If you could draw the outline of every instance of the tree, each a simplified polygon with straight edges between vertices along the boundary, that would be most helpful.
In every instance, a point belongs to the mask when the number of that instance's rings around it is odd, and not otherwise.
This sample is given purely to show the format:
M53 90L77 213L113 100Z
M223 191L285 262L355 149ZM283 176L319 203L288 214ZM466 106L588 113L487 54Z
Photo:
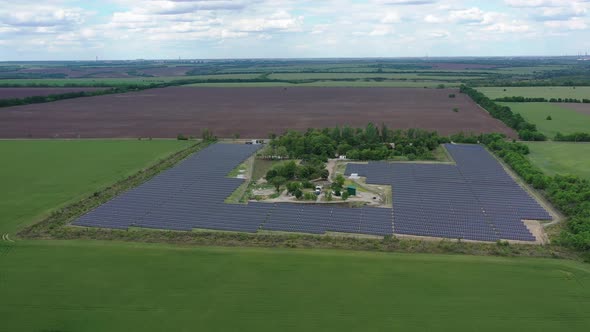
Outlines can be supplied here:
M281 176L277 176L273 178L272 177L271 183L276 189L277 193L280 193L280 187L287 182L287 179Z
M379 140L379 134L378 130L373 123L368 123L365 129L365 136L368 143L377 143Z
M332 201L332 194L331 190L325 190L324 193L324 195L327 201Z
M345 179L343 175L339 174L338 174L335 179L335 182L340 186L338 187L342 188L345 182Z
M286 187L287 187L288 194L289 193L294 195L297 190L300 190L301 186L301 183L299 182L289 182Z
M276 149L276 154L279 158L283 159L284 158L288 158L289 154L287 148L285 146L281 146Z
M274 178L279 175L276 169L274 168L273 168L268 171L267 170L266 177L265 177L268 182L271 182L273 178Z
M202 139L205 141L210 141L215 140L215 136L213 135L212 130L211 132L208 128L204 128L202 132Z
M389 142L390 139L389 134L389 130L385 123L382 123L381 130L381 141L386 143Z

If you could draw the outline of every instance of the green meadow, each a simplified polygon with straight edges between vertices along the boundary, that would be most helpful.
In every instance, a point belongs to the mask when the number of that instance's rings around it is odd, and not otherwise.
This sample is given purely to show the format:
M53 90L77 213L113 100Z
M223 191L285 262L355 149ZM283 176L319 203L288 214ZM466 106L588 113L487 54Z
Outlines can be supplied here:
M533 98L538 98L542 97L547 99L554 98L561 98L590 99L590 87L588 86L573 87L565 86L555 86L543 87L478 87L477 90L483 93L492 99L506 97L519 96Z
M530 150L529 157L533 163L542 169L546 173L550 175L559 174L563 175L568 174L577 175L586 178L590 180L590 143L558 142L525 142Z
M181 149L188 147L187 141L165 140L140 141L136 140L0 140L0 153L3 157L0 179L2 186L0 193L0 233L13 233L24 226L39 220L55 209L88 195L130 175Z
M548 103L500 103L503 105L509 106L514 113L519 113L528 121L536 125L539 131L552 138L559 132L563 134L568 134L576 132L588 132L590 128L590 116L583 114L577 112L564 106L558 104ZM546 120L549 115L552 120Z
M590 323L590 270L588 265L564 260L413 254L393 254L328 250L219 248L190 248L149 244L69 241L25 241L14 244L0 244L1 293L0 312L2 319L0 330L11 331L345 331L586 331Z

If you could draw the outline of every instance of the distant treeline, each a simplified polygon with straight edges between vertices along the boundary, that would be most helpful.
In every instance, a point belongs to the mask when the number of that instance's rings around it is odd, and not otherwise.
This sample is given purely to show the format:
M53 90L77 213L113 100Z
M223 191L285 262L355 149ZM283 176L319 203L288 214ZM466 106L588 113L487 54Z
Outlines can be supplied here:
M555 141L559 141L578 142L590 142L590 133L589 133L577 132L579 133L575 133L564 135L560 133L557 133L554 138Z
M541 97L537 97L533 98L520 96L513 96L509 97L503 97L494 99L494 101L503 102L541 102L564 103L590 103L590 99L563 98L552 98L548 99Z
M139 89L121 88L118 87L109 89L96 91L89 91L71 92L60 94L54 94L43 96L33 96L21 98L0 99L0 107L6 107L23 105L39 103L51 102L60 100L77 98L103 95L117 93L122 93L132 91L136 91Z
M515 129L518 133L520 139L528 141L542 141L546 140L546 136L537 130L536 125L528 122L519 114L514 112L507 106L499 105L479 91L461 84L460 91L466 94L472 98L475 102L485 109L495 118L503 122L509 127Z

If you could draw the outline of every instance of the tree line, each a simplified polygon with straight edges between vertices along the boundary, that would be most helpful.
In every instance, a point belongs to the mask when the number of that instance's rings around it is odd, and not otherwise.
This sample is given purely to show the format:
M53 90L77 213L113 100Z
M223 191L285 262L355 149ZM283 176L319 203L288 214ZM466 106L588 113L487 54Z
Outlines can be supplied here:
M345 156L349 159L362 160L385 160L403 157L409 160L422 159L434 159L433 151L442 143L449 142L449 138L440 136L436 133L418 129L398 130L391 130L383 123L380 128L371 123L364 128L353 128L349 126L319 129L309 129L305 132L291 131L272 140L264 154L284 158L310 160L319 159L324 161L339 156Z
M494 101L503 102L541 102L564 103L590 103L590 99L562 98L552 98L548 99L541 97L532 97L514 96L509 97L503 97L494 99Z
M517 131L520 139L528 141L544 141L547 139L545 135L538 131L535 125L526 121L520 114L512 112L511 107L500 105L498 104L480 92L464 85L461 85L460 90L461 92L466 94L474 100L478 104L489 112L494 118L498 119Z

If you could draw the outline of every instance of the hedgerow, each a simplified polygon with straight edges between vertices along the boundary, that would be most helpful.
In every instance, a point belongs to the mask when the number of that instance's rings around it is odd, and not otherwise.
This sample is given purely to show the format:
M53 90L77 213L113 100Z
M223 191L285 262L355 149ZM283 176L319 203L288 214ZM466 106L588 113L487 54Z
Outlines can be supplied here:
M528 122L518 113L513 113L510 107L499 105L479 91L461 84L460 91L466 94L474 100L478 104L490 113L493 117L498 119L517 131L521 139L529 141L542 141L546 140L546 136L538 131L535 125Z

